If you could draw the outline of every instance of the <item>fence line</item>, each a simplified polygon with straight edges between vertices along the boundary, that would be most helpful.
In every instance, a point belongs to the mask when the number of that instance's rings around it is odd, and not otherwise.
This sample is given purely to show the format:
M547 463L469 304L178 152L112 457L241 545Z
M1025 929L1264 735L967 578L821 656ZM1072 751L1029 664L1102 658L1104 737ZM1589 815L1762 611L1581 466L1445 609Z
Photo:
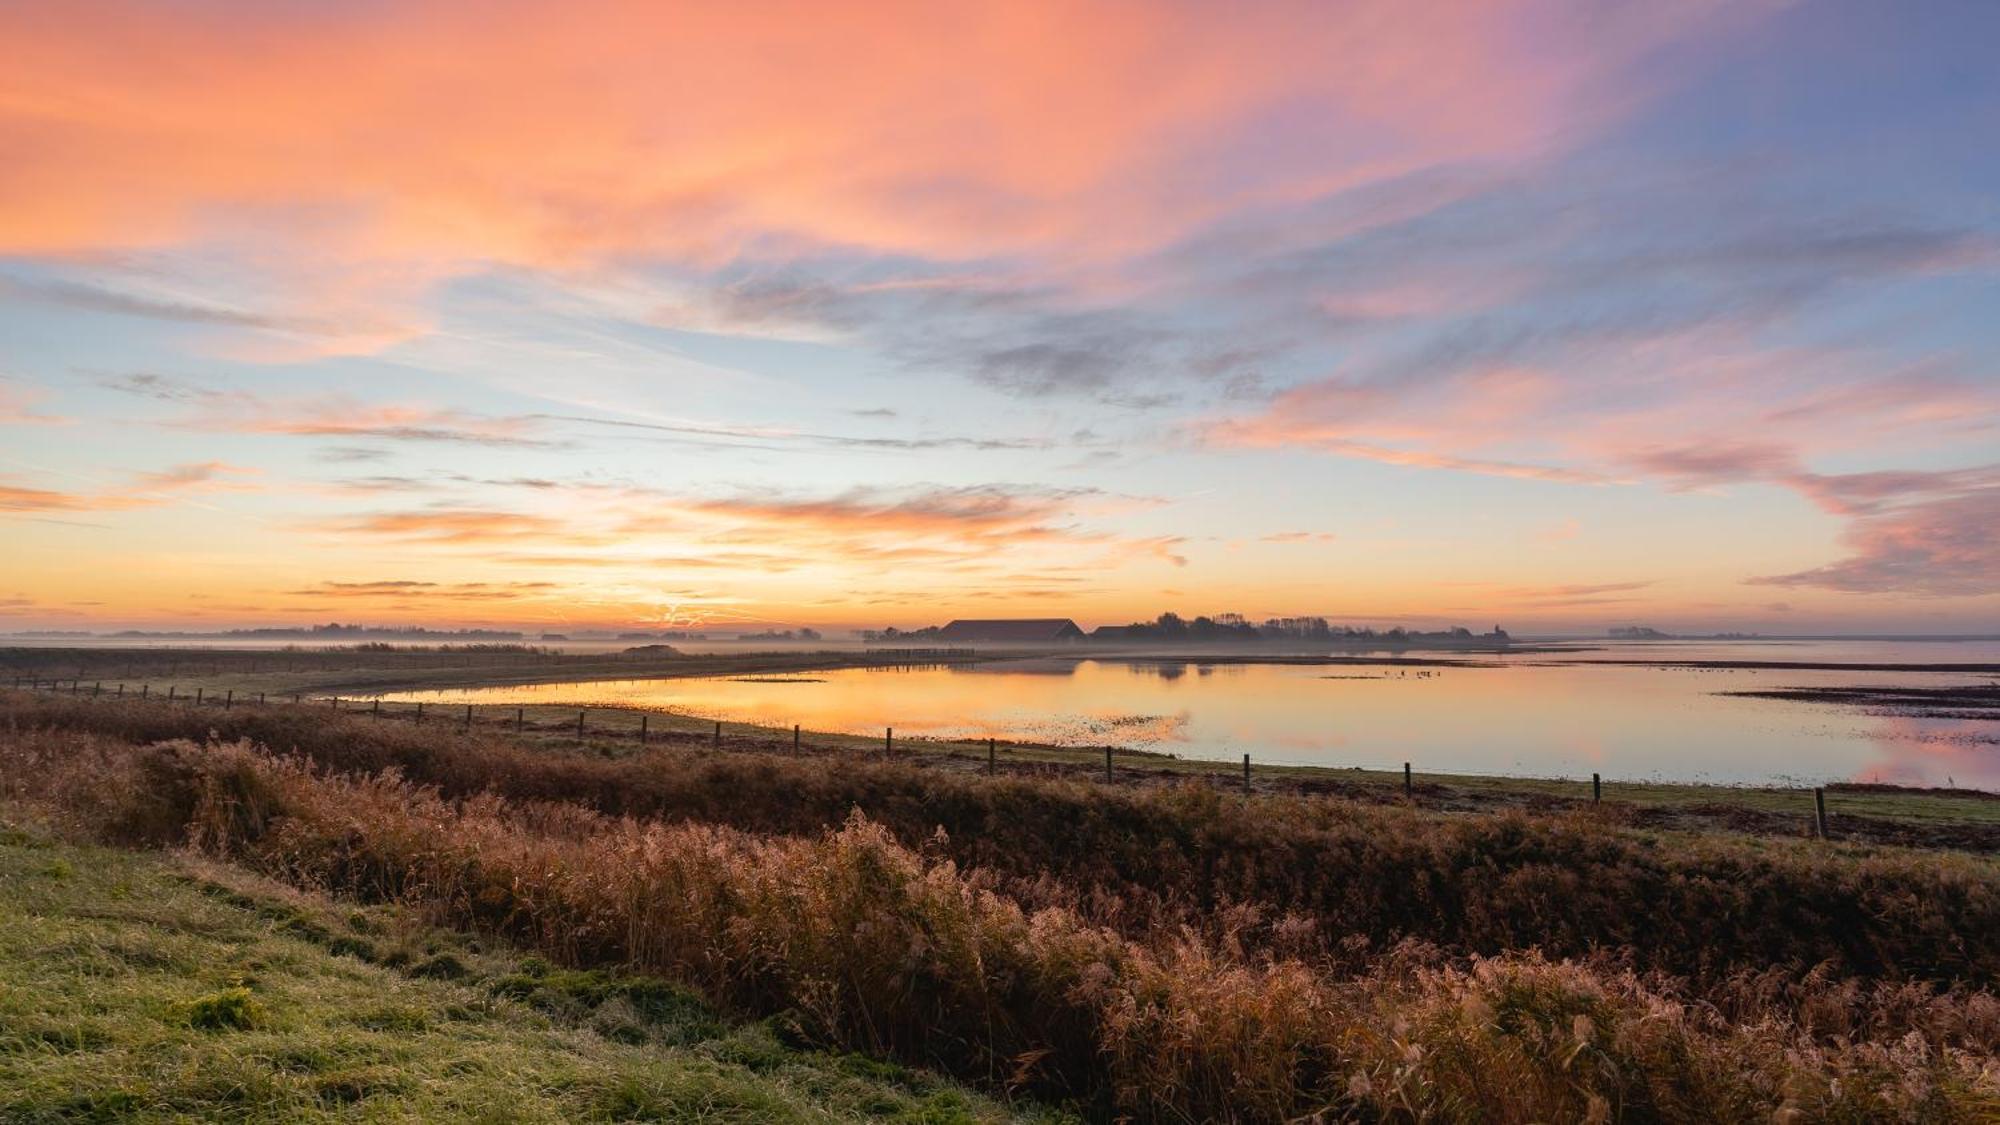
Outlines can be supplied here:
M105 694L102 681L95 681L87 694L82 691L80 678L52 678L45 683L37 676L12 676L12 688L35 693L86 695L92 699L123 699L128 685L121 681ZM180 694L177 684L169 684L161 701L173 705L234 707L234 690L229 688L220 699L207 693L204 686L197 686L192 697ZM1825 787L1816 786L1811 789L1813 803L1808 823L1813 835L1823 840L1832 838ZM586 727L587 709L579 709L573 730L579 741L593 734L614 735L618 732ZM526 733L525 707L516 706L512 720L501 719L491 724L505 731L510 724L515 733ZM1253 763L1251 753L1241 754L1241 790L1246 797L1252 792ZM986 773L997 774L999 766L998 738L990 735L986 740ZM1405 798L1412 801L1417 797L1412 762L1402 763L1402 787ZM1115 747L1105 746L1102 779L1108 783L1116 782ZM640 711L636 738L642 746L651 743L650 712ZM1590 774L1590 804L1602 804L1604 783L1600 772ZM475 722L475 705L467 703L459 725L461 730L470 731ZM714 720L711 746L718 751L724 747L722 720ZM423 724L426 703L415 700L409 713L415 726ZM894 728L884 727L883 755L894 755ZM396 712L383 712L380 697L373 697L368 713L373 717L394 717ZM791 747L795 753L808 748L802 741L802 727L793 725ZM134 698L150 700L151 680L140 683ZM343 697L334 694L327 699L332 708L339 711ZM256 694L257 706L270 706L264 691ZM1193 771L1193 776L1215 777L1215 771ZM300 693L293 693L290 700L295 706L303 703ZM1068 764L1028 762L1027 766ZM1558 777L1533 780L1562 781ZM950 743L970 740L942 740Z

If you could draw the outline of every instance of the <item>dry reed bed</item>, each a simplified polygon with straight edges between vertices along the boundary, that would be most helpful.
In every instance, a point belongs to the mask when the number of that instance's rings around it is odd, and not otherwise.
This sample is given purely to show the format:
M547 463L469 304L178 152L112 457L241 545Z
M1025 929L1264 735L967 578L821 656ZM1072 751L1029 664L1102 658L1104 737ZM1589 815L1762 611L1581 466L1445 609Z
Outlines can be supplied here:
M1042 779L973 777L880 760L658 750L619 757L536 748L499 734L387 723L299 707L224 711L13 696L0 703L0 730L82 729L136 744L175 738L247 739L343 773L372 774L392 768L451 797L491 792L519 801L571 801L609 815L724 825L756 834L808 835L840 826L856 808L906 846L952 861L982 884L1032 907L1061 906L1136 938L1194 932L1244 953L1289 956L1336 970L1368 964L1378 952L1412 938L1455 953L1486 954L1533 947L1555 957L1615 956L1636 969L1733 987L1704 997L1727 1001L1745 969L1790 979L1818 965L1835 977L1992 986L1999 980L2000 865L1979 857L1711 835L1669 835L1621 829L1613 816L1445 815L1317 798L1239 797L1198 784L1138 790Z
M1339 980L1293 959L1245 957L1198 937L1138 942L1058 908L1030 911L857 815L834 831L804 836L757 834L710 824L613 818L572 803L518 802L488 793L457 800L395 775L331 775L305 758L275 758L245 744L137 746L113 739L15 731L0 741L7 797L41 802L70 824L136 843L186 840L307 886L414 903L445 922L503 934L571 964L620 964L689 982L742 1012L782 1014L809 1036L945 1068L974 1080L1071 1100L1097 1116L1163 1121L1329 1119L1548 1120L1982 1120L2000 1112L2000 1005L1982 991L1940 997L1917 985L1901 986L1906 1033L1874 1040L1860 1024L1832 1039L1778 1015L1735 1021L1657 981L1518 952L1445 966L1420 956L1384 955L1367 975ZM1831 982L1814 996L1831 1010L1845 1007L1854 982Z

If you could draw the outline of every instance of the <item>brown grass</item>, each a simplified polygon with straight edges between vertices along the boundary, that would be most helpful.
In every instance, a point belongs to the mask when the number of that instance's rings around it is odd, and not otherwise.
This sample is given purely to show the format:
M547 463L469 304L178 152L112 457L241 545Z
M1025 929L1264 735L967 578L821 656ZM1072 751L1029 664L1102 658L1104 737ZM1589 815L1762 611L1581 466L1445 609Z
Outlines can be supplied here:
M0 775L10 799L35 802L71 827L137 843L186 841L303 885L417 905L442 922L506 935L569 965L619 964L689 982L737 1011L780 1015L806 1037L943 1067L978 1082L1071 1101L1094 1116L1161 1120L1420 1119L1515 1122L1559 1120L1985 1120L2000 1112L2000 1004L1983 988L1940 992L1909 971L1913 964L1985 965L1992 928L1963 929L1954 953L1939 927L1985 920L1996 880L1983 865L1778 849L1756 871L1752 855L1699 847L1671 862L1680 881L1720 884L1779 878L1869 930L1870 971L1833 963L1808 973L1749 967L1747 939L1729 940L1745 962L1696 959L1713 971L1699 996L1667 976L1557 960L1525 948L1454 958L1405 942L1350 972L1278 953L1276 933L1329 926L1334 915L1295 914L1247 945L1227 919L1178 936L1150 926L1119 932L1060 905L1034 909L953 860L950 839L909 843L884 824L856 813L829 831L759 832L722 824L609 815L578 802L446 794L390 771L333 773L307 756L276 758L245 743L139 745L127 739L18 728L0 736ZM1512 921L1478 923L1481 934L1580 932L1559 910L1579 863L1611 875L1647 856L1620 828L1507 820L1464 834L1436 819L1401 813L1399 821L1352 821L1350 849L1367 833L1402 832L1403 878L1436 899ZM1138 862L1146 846L1170 857L1186 824L1224 816L1200 795L1170 794L1116 814L1140 838L1118 853L1141 872L1182 869L1179 861ZM1372 894L1381 875L1320 839L1295 837L1292 861L1358 872ZM1643 922L1728 935L1731 919L1684 920L1636 897L1622 904L1634 941ZM1228 830L1295 831L1260 809ZM1007 802L1064 801L1064 787L1041 794L1001 787ZM1052 871L1044 898L1086 897ZM738 792L749 803L783 804L782 790ZM1781 953L1814 948L1770 931ZM1240 863L1211 835L1220 867ZM1488 883L1514 888L1481 898L1469 889Z
M983 885L1031 907L1059 906L1133 937L1173 936L1189 929L1247 955L1285 956L1344 969L1411 939L1462 955L1535 948L1555 957L1613 956L1636 971L1664 973L1702 984L1777 967L1795 976L1819 966L1836 976L1991 986L2000 979L2000 943L1968 936L2000 933L2000 865L1964 855L1628 830L1612 815L1448 815L1322 798L1262 796L1247 800L1200 784L1134 789L1038 778L981 778L879 760L657 750L622 757L536 748L495 733L381 723L302 707L205 712L154 704L0 697L0 730L85 729L136 744L178 738L247 739L345 774L390 771L454 798L489 792L520 802L571 802L608 815L728 826L755 834L811 835L841 826L857 808L904 846L952 861Z

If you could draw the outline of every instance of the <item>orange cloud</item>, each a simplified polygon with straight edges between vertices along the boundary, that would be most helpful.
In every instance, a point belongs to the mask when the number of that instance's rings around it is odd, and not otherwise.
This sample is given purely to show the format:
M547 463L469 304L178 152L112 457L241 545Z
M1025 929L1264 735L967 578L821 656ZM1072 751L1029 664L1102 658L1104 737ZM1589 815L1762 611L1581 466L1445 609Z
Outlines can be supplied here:
M531 490L547 507L530 512L434 507L341 518L315 525L320 530L448 549L513 545L516 549L488 558L500 564L649 575L681 570L718 570L777 575L807 567L874 574L900 566L916 581L975 574L992 583L1047 585L1053 575L1072 568L1096 572L1138 561L1186 565L1178 536L1124 536L1079 522L1144 502L1087 491L992 485L921 490L856 489L823 497L762 493L730 497L687 497L628 487L579 485Z
M87 495L22 487L0 483L0 511L13 512L84 511L105 509L109 505L105 500ZM128 502L118 506L134 506Z
M363 404L343 396L273 401L249 393L188 389L183 392L197 404L197 411L173 424L188 428L214 431L417 442L440 442L513 447L554 447L563 443L536 436L537 420L525 417L498 417L427 406L396 404Z
M440 509L368 514L320 525L323 530L434 544L461 545L523 540L558 540L574 543L586 540L570 532L565 522L554 518L518 512L468 509Z
M474 602L483 601L505 602L547 597L559 587L554 583L545 581L492 583L484 582L443 583L417 580L374 580L355 582L326 581L314 586L285 591L286 596L344 600L373 601L404 599L421 602L436 601Z
M257 471L217 461L178 465L161 471L139 474L127 486L84 492L69 492L23 487L0 482L0 512L69 512L112 511L161 506L189 493L220 490L245 490L254 486L235 478Z
M714 264L755 243L766 250L833 245L962 260L998 255L1101 261L1155 247L1242 205L1315 196L1439 164L1528 156L1595 123L1633 97L1625 62L1712 24L1726 4L1626 5L1587 21L1549 21L1546 0L1363 0L1338 6L1269 3L1232 8L1096 3L657 5L591 0L560 6L452 2L375 5L161 6L123 0L0 9L10 73L0 110L0 253L59 257L117 249L212 244L250 271L292 279L295 306L315 309L313 332L361 350L423 330L408 308L429 280L498 262L560 269L645 257ZM1280 118L1287 141L1283 159L1241 159Z

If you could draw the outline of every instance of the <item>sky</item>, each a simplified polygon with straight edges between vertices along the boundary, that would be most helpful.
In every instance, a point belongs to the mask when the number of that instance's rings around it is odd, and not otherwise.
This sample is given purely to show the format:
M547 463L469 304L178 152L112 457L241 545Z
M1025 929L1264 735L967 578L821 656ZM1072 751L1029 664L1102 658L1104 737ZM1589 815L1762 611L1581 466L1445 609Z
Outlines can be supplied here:
M922 626L960 616L1069 616L1088 626L1181 612L1525 631L2000 632L2000 67L2000 7L1985 0L1584 2L622 4L0 0L0 630L239 627L328 621L542 629Z

